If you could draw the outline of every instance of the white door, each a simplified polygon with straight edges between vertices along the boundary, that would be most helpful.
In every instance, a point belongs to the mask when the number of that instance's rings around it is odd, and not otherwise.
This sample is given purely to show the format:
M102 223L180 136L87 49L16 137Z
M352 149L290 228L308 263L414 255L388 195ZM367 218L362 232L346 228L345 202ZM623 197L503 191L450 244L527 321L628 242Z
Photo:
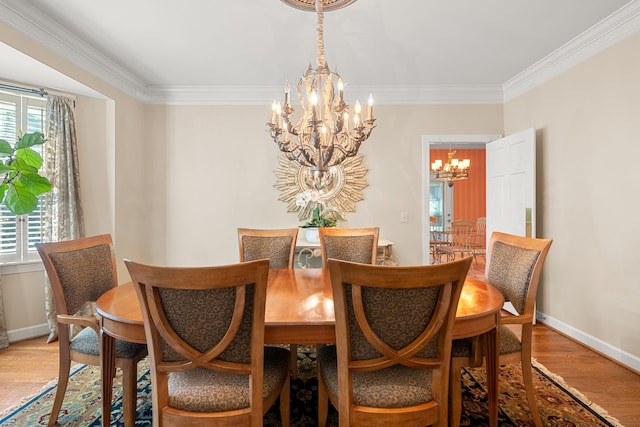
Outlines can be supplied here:
M490 142L486 146L486 213L487 219L486 234L488 239L493 231L498 231L528 237L536 237L536 181L535 177L536 165L536 150L535 129L531 128L503 138Z

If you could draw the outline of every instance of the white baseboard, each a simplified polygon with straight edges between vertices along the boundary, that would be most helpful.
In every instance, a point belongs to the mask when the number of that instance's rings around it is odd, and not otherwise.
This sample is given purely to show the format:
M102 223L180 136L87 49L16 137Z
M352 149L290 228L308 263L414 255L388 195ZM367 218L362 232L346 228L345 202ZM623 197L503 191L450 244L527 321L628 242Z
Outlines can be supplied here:
M536 311L536 317L539 321L589 347L603 354L625 366L635 371L640 373L640 358L611 345L605 342L543 313Z
M7 331L9 343L42 336L49 334L49 329L48 324L44 323L44 324L29 326L29 327L12 330Z

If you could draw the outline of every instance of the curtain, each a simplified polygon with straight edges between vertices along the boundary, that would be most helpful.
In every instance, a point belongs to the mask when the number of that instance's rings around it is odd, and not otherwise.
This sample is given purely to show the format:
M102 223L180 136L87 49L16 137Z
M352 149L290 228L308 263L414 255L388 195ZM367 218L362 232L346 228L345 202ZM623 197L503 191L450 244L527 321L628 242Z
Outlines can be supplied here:
M43 210L43 242L48 242L74 239L84 237L84 222L80 194L80 184L74 114L75 102L72 98L48 94L47 103L48 128L46 134L47 139L44 145L44 156L45 174L52 184L52 190L45 195ZM57 333L56 312L50 284L45 274L45 306L50 333L47 342L51 342L57 339Z

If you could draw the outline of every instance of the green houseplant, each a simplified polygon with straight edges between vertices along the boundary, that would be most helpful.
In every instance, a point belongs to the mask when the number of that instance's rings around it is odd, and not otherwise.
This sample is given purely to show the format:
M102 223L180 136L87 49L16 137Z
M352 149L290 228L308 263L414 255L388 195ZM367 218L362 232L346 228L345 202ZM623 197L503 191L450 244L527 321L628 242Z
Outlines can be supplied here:
M318 228L325 227L335 227L338 221L344 219L340 211L326 206L324 200L322 191L314 190L306 190L296 196L296 205L303 209L311 209L310 214L310 219L299 227L305 229L306 240L309 242L319 242L319 237Z
M0 183L0 203L7 207L11 212L17 215L28 214L37 208L39 195L50 191L51 187L49 180L38 172L43 163L43 157L32 147L44 144L45 140L43 134L39 132L19 134L18 140L13 146L5 140L0 139L0 175L3 179Z

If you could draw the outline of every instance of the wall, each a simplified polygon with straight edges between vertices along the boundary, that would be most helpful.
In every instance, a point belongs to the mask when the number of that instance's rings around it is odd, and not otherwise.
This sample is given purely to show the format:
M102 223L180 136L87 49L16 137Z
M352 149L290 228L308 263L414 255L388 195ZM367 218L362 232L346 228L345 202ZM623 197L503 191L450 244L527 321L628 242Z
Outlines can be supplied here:
M538 235L555 239L545 265L537 306L551 324L590 345L640 370L640 291L637 264L640 224L638 220L640 183L634 161L640 157L640 34L636 34L505 105L505 135L531 127L537 128L538 152Z
M273 186L276 180L274 172L278 165L279 152L266 131L265 123L270 115L269 105L234 107L194 106L149 106L147 110L147 124L151 133L160 134L159 129L164 129L166 141L166 155L160 154L158 169L166 174L166 193L159 186L150 196L161 205L160 199L165 198L167 229L157 229L153 246L165 248L164 254L156 249L142 261L185 265L220 264L238 262L236 228L241 227L271 228L296 226L300 224L295 214L286 212L286 204L278 200L279 192ZM456 106L376 106L377 128L361 149L368 172L364 198L342 226L352 227L381 226L381 236L396 243L393 250L399 264L420 264L422 260L422 153L421 136L429 134L502 134L502 105L476 105ZM408 212L409 223L400 223L400 212Z

